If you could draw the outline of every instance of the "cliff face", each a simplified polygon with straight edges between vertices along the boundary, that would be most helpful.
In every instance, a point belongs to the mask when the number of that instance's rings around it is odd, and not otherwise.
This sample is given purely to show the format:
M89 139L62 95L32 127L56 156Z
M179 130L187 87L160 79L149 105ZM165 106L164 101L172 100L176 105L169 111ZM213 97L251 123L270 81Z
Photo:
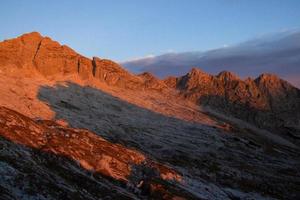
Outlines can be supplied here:
M33 32L31 33L25 34L15 39L7 40L1 43L0 44L0 65L7 68L12 68L16 67L20 69L32 70L36 70L45 76L51 76L60 74L64 75L77 73L83 78L89 77L92 71L92 62L88 59L78 54L73 50L65 45L61 45L57 42L47 37L42 37L38 32Z
M25 34L15 39L8 40L0 43L0 66L10 69L16 68L30 70L35 70L44 76L48 77L60 75L78 74L83 79L89 79L94 78L106 83L111 86L115 86L130 89L163 89L163 84L157 84L158 81L149 81L145 76L145 78L133 75L124 69L118 64L110 60L94 57L92 60L77 53L66 45L62 45L48 37L44 37L35 31L31 33Z
M32 62L37 52L39 46L42 39L42 36L38 33L34 32L29 34L25 34L15 39L6 40L0 43L0 62L2 67L8 67L27 68L32 67Z
M139 79L141 78L135 76L124 69L119 65L116 63L110 60L104 59L100 59L96 57L93 58L94 71L93 71L95 78L110 85L114 85L120 87L131 89L137 88L142 86L142 79Z

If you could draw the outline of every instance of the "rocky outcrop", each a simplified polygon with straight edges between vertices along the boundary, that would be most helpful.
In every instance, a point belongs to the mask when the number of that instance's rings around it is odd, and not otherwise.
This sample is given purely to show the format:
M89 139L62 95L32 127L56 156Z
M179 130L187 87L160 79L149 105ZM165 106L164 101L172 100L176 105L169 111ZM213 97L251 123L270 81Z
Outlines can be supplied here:
M31 33L25 34L17 38L9 40L4 41L0 43L0 67L13 69L14 68L19 68L32 70L36 70L44 76L49 76L62 75L73 74L77 73L84 79L89 77L92 73L92 62L91 60L80 55L66 45L62 45L48 37L44 37L35 31Z
M72 49L65 45L62 45L48 37L44 37L35 31L31 33L25 34L15 39L13 39L0 43L0 66L10 68L27 68L32 70L36 70L41 74L46 77L61 75L78 74L83 79L88 79L95 78L111 86L115 86L130 89L150 89L161 90L166 88L166 85L161 81L151 75L151 77L137 76L134 75L122 68L119 64L107 59L102 59L95 57L92 60L77 53Z
M169 180L181 182L181 176L173 170L149 159L141 153L118 144L114 144L89 131L81 129L75 129L60 125L53 121L35 121L17 112L0 106L0 143L5 139L16 145L21 145L39 152L37 155L44 161L40 165L36 163L44 173L43 181L30 179L30 175L35 176L38 172L33 171L29 168L24 172L23 176L29 178L32 184L40 182L40 187L46 187L45 190L48 191L48 195L55 195L55 193L51 193L50 183L52 182L51 173L55 173L56 179L63 179L64 176L59 174L59 168L51 172L46 169L54 166L47 166L48 158L55 157L56 162L59 162L60 167L66 166L68 170L67 173L73 173L73 176L82 176L87 172L88 176L95 176L93 181L97 184L97 174L103 176L100 180L108 177L108 180L102 182L106 185L115 183L117 188L122 182L129 186L127 193L132 193L133 196L138 193L133 193L131 190L154 193L159 193L163 196L167 196L170 198L177 195L168 193L168 183L163 184L163 182ZM12 181L5 183L5 189L10 191L11 195L17 195L17 192L12 189L16 186ZM16 151L15 157L11 156L10 159L15 160L19 160L18 156L20 149L7 148L6 151ZM41 195L39 189L32 186L31 189L33 191L32 196L36 196ZM7 161L7 156L4 161L1 156L0 168L0 172L2 176L3 163ZM66 164L68 160L78 164L73 167L70 163ZM10 180L17 179L14 174L10 174ZM19 165L14 165L16 171L22 170L22 167L16 167ZM118 184L113 182L109 183L110 179L121 182ZM3 180L0 180L0 189L3 189ZM19 192L25 194L24 188L19 188ZM72 183L65 183L65 187L71 187ZM160 191L152 187L158 184ZM65 191L67 195L71 191ZM161 179L159 185L157 180ZM86 187L83 183L82 188ZM108 191L113 190L110 187ZM125 188L119 190L127 190ZM150 172L146 173L147 169ZM72 166L70 169L68 165ZM27 155L31 153L27 152ZM98 186L98 189L102 188Z
M240 79L232 73L226 71L214 76L207 74L198 69L192 69L190 73L176 79L176 84L170 82L170 79L166 81L180 90L182 96L199 104L209 106L214 109L247 121L255 124L259 127L283 131L281 130L288 127L293 129L300 126L300 90L294 87L290 84L274 75L268 74L263 74L254 80L249 78L244 81Z
M92 61L89 59L82 56L80 56L78 62L78 72L79 76L83 79L88 79L93 77L93 68Z
M167 89L168 86L166 85L164 81L160 80L150 73L146 72L144 73L143 73L139 75L137 75L143 79L143 84L145 88L150 89L162 90Z
M36 51L36 52L35 56L33 60L33 64L35 67L42 75L47 76L52 76L58 74L68 74L75 73L77 72L77 68L79 56L76 52L69 48L70 47L60 45L58 42L52 41L50 38L46 37L41 39L41 41Z
M25 34L17 38L8 40L4 40L4 41L0 43L0 66L3 67L7 67L11 68L15 67L20 68L27 68L32 67L32 62L35 56L40 45L41 41L43 38L39 33L35 32L27 34Z
M110 85L127 88L132 89L136 88L141 87L142 83L142 81L140 78L135 76L124 69L118 64L110 60L97 58L98 57L94 57L93 60L93 68L94 66L93 73L95 78Z
M199 69L195 68L194 67L191 71L184 76L178 78L178 82L176 86L179 89L188 91L193 90L199 87L211 87L211 85L213 82L214 77L204 72Z
M97 58L98 57L94 57L93 60L93 73L95 78L112 86L116 86L128 89L138 89L142 90L147 89L162 90L167 88L167 85L162 81L153 76L152 74L148 73L144 73L140 75L137 76L132 74L123 68L118 64L110 60Z

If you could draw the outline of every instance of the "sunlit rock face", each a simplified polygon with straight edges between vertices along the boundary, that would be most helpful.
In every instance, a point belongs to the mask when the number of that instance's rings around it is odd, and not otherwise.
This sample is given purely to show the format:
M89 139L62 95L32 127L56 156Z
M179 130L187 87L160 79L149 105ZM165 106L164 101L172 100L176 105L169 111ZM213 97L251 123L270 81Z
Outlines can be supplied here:
M0 162L0 190L0 199L223 199L298 199L300 180L298 170L299 166L299 90L274 75L264 74L257 78L243 80L230 72L224 71L215 76L195 68L185 75L161 80L147 72L137 75L130 73L113 61L96 57L89 59L71 49L37 33L30 33L11 40L0 42L0 132Z
M65 46L61 46L58 42L53 41L49 38L45 37L40 42L39 46L37 47L36 54L33 60L33 63L37 70L42 74L46 76L50 76L55 74L67 72L71 73L75 73L77 68L77 55L74 51L69 48Z
M0 43L0 62L2 67L7 67L14 68L12 67L23 68L28 68L32 66L32 60L33 60L39 45L42 39L42 37L39 33L33 32L35 33L25 34L15 39L6 40Z
M94 69L94 74L95 78L110 85L114 86L114 85L119 87L128 88L134 89L135 88L141 87L142 83L141 79L133 75L124 69L118 64L110 60L97 58L98 57L94 57L93 59Z
M179 89L182 96L199 104L209 106L213 109L226 113L255 124L263 128L284 128L289 127L293 129L299 127L300 111L300 90L294 87L286 81L282 80L275 75L267 74L263 74L254 80L250 79L242 80L232 73L224 71L216 76L212 76L194 68L187 74L174 80L166 79L166 80L170 85Z
M47 154L54 157L61 158L57 160L63 166L67 159L78 164L77 168L81 167L81 173L84 173L97 176L97 174L121 182L118 184L131 184L133 188L138 186L133 183L134 179L133 174L142 172L137 172L137 170L151 170L154 172L153 177L144 177L140 181L138 177L134 177L140 182L137 191L141 189L143 185L158 185L151 181L155 179L168 180L182 182L182 177L175 171L167 167L149 160L141 153L125 147L121 145L111 143L95 134L89 131L81 129L75 129L60 125L52 121L35 121L17 112L0 106L0 139L3 143L3 138L16 145L21 145L34 151L38 151L42 155ZM3 187L4 189L11 192L11 195L16 195L12 190L17 189L16 182L11 182ZM46 187L45 190L50 190L45 183L53 181L50 176L41 182L40 187ZM47 164L36 163L39 167L47 173ZM159 193L163 191L155 191L155 188L148 188L150 193ZM7 176L12 180L17 181L13 173ZM8 159L17 160L17 155L11 155ZM160 185L160 189L166 190L168 185ZM166 195L172 199L172 194L168 194L164 192L159 195ZM22 170L22 168L15 166L10 170ZM31 194L32 198L37 198L38 194ZM20 149L14 148L15 153L19 153ZM64 181L64 177L58 174L57 176ZM4 184L3 180L0 180L0 186ZM30 188L34 191L38 188ZM71 183L67 186L72 188ZM55 194L49 194L50 197ZM35 160L31 158L33 163ZM123 194L116 194L121 196ZM7 161L1 161L6 163ZM142 175L147 176L147 174Z
M95 57L92 60L77 53L72 49L66 45L62 45L48 37L44 37L35 31L31 33L25 34L15 39L5 41L0 44L0 65L11 69L18 68L28 69L33 71L35 70L46 77L51 77L59 75L64 75L77 74L84 80L93 78L102 81L111 86L114 86L131 89L154 89L161 90L167 87L163 83L154 77L150 78L135 76L121 67L119 64L107 59L102 59Z

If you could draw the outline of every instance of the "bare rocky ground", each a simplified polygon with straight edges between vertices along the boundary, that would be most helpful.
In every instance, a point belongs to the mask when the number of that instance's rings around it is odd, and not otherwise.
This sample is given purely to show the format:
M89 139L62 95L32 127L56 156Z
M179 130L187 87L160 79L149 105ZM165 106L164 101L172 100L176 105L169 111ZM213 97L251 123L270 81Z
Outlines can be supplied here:
M2 108L0 137L0 199L163 199L298 199L300 195L300 159L298 133L288 136L284 131L280 133L264 130L246 122L243 118L234 118L226 112L222 114L215 110L226 110L226 104L221 103L222 108L214 110L203 108L194 102L194 97L202 93L203 87L193 89L195 84L215 77L198 80L196 76L190 81L186 82L189 90L185 93L171 86L174 80L161 81L146 73L136 76L127 72L111 61L94 58L90 60L81 56L66 46L62 46L48 38L43 38L36 33L0 43L0 104ZM120 169L123 179L104 170L93 173L99 164L96 158L108 154L120 163L113 165L105 161L109 169ZM155 173L149 165L128 163L133 155L139 155L152 163L157 163ZM118 145L117 151L108 152L93 152L93 146L106 146L108 148ZM157 193L145 193L139 187L150 180L156 183L151 185ZM50 136L61 142L55 143L42 139L48 136L45 131L51 130ZM16 122L12 123L8 116L26 121L25 126ZM81 136L76 139L65 137L68 131ZM38 135L28 127L28 123L40 130ZM247 93L245 83L238 81L239 87ZM41 149L39 143L48 147L49 152ZM130 152L127 159L122 159L122 153ZM297 115L291 116L293 121L297 121L298 110L294 110ZM181 178L176 180L166 179L175 175ZM292 98L292 105L297 105L297 98ZM89 138L97 143L83 142ZM219 85L221 80L216 80L212 85ZM236 85L233 81L229 86ZM124 165L129 167L119 168Z
M265 135L254 129L251 125L245 126L233 120L207 115L199 109L170 105L165 107L173 112L174 116L160 113L155 106L146 109L141 102L147 105L157 104L161 110L168 101L161 102L155 97L139 95L134 97L138 100L132 104L127 101L131 98L126 96L116 88L106 88L99 90L97 83L87 84L71 76L69 80L49 80L42 78L38 79L2 76L1 96L2 105L16 110L37 120L44 119L51 119L62 125L68 125L75 128L83 128L94 132L113 143L121 144L129 148L138 150L144 155L177 171L183 178L183 182L177 184L181 193L187 193L192 197L198 199L296 199L299 195L299 146L274 134ZM18 171L21 163L31 162L32 157L25 159L23 155L27 151L32 152L36 151L15 144L5 139L1 139L3 150L8 145L15 148L8 157L16 164L3 160L3 166ZM48 173L48 169L42 161L35 167L41 167L44 171L27 168L35 178L30 180L35 184L40 183L38 179L44 179L44 173ZM196 121L184 120L185 109L190 109L200 115L195 117ZM2 181L1 185L4 191L9 190L19 183ZM132 192L118 183L115 190L124 191L131 198ZM41 198L38 189L32 189L36 192L29 197L35 199ZM2 173L15 181L16 173L5 173L5 169ZM24 192L24 196L18 196L17 200L28 197L25 189L19 189L18 193ZM64 165L57 164L54 168L67 170L62 173L69 173ZM83 179L91 185L95 180L89 180L89 175ZM50 155L52 161L58 158L54 155ZM149 198L142 196L135 196L135 198ZM75 190L84 190L74 186ZM73 179L72 184L79 184ZM111 196L113 200L119 196ZM178 110L179 118L175 117ZM63 194L70 194L68 190ZM6 150L1 155L6 155ZM94 188L100 183L95 183ZM74 161L66 161L67 164Z
M6 199L95 199L103 198L108 199L134 199L150 197L150 198L169 199L178 198L182 196L189 199L195 199L194 195L181 191L174 183L182 183L182 177L176 172L168 167L154 161L137 151L130 149L118 144L113 144L89 131L81 129L75 129L60 125L52 121L46 120L41 120L35 121L19 113L4 107L0 107L0 119L1 165L2 180L0 184L1 198Z
M83 127L95 131L111 141L123 144L140 150L146 154L162 162L167 163L183 174L186 182L185 187L199 197L209 199L223 199L230 198L230 191L224 188L242 190L251 193L241 195L255 196L250 192L265 194L274 197L286 198L295 191L296 196L299 180L299 158L298 147L287 141L286 144L291 146L284 146L272 138L267 142L269 138L264 138L250 130L239 129L234 127L229 131L213 126L204 125L199 123L193 123L162 115L124 102L119 99L89 87L83 87L68 82L67 86L57 86L53 88L46 87L42 89L39 98L51 105L57 114L56 118L66 120L72 127ZM75 97L73 91L77 92ZM292 180L295 175L296 179Z

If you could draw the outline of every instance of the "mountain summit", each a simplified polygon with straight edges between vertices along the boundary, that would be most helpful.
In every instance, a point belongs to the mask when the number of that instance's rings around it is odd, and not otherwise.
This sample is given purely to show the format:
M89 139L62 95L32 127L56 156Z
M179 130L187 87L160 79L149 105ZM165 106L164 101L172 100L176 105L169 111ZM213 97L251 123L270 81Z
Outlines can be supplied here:
M94 57L92 60L77 53L72 49L66 45L62 45L48 37L43 37L37 32L33 32L31 33L25 34L15 39L7 40L0 43L0 65L2 68L32 70L36 71L46 77L53 76L76 74L83 80L93 78L105 82L109 85L114 85L121 87L134 89L135 88L143 88L145 87L155 89L161 89L165 87L163 83L157 84L160 81L155 81L152 86L147 78L136 76L127 71L118 64L110 60Z

